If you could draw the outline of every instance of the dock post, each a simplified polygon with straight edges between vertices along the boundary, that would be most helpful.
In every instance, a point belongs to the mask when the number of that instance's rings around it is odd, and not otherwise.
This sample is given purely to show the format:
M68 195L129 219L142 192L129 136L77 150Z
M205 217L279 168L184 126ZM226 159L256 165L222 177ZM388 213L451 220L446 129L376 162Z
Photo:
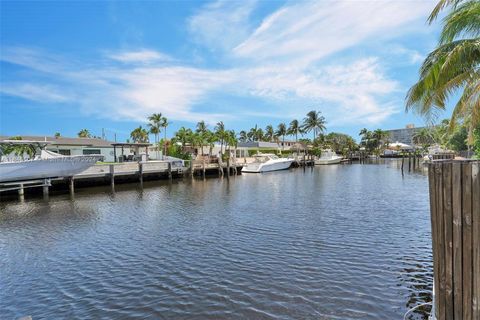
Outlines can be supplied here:
M44 185L43 188L43 194L44 198L48 198L49 194L49 187L48 185Z
M206 173L206 167L205 160L203 160L202 165L202 175L203 179L205 179Z
M143 183L143 164L139 162L138 164L139 168L139 180L142 185Z
M227 158L227 179L229 179L230 175L230 158Z
M115 182L114 183L115 177L114 170L114 166L115 165L111 164L109 166L110 179L111 187L114 188Z
M433 256L435 299L435 319L450 319L455 320L480 319L480 177L479 173L480 161L451 161L432 162L428 164Z
M168 162L168 177L171 181L172 177L172 163L170 162Z
M69 178L69 188L70 194L72 194L73 196L74 192L74 178L73 176Z
M194 177L194 173L193 160L190 160L190 174L192 178Z
M24 197L24 188L23 184L21 184L19 185L18 194L21 199Z

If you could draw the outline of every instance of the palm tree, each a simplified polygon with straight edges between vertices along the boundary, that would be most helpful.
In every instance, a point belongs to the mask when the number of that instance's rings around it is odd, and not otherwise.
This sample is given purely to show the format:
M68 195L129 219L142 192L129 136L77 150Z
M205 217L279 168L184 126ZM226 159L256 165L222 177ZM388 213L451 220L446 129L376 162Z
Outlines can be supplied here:
M203 121L198 122L196 126L196 132L202 134L203 134L208 130L208 126L206 125L205 121L201 120Z
M239 132L239 141L244 142L246 142L248 139L247 132L243 130Z
M431 128L422 128L422 129L415 131L412 137L412 142L417 145L421 145L425 151L430 145L434 144L434 138L433 133Z
M313 111L308 112L306 117L304 119L302 129L304 132L308 133L313 130L313 143L315 143L315 141L317 134L322 132L326 129L325 124L326 123L325 119L322 115L321 117L321 112L311 110Z
M166 157L167 153L167 141L166 137L167 133L167 128L170 123L169 123L167 118L166 117L162 117L160 123L160 127L162 127L164 132L164 154Z
M228 147L228 156L230 157L231 146L232 148L233 146L235 151L238 141L234 130L229 130L227 131L226 132L225 142L226 144L226 151Z
M200 144L200 154L203 155L203 146L205 145L206 141L206 134L208 130L208 126L206 125L205 121L201 120L203 121L198 122L196 126L196 132L199 136L198 140Z
M373 138L375 139L377 152L377 156L379 156L384 146L389 143L388 139L390 136L389 132L380 129L376 129L373 133Z
M272 142L274 140L275 132L272 125L267 125L265 129L264 139L268 141L268 142Z
M256 125L255 126L255 127L250 129L250 130L247 134L249 140L254 141L258 141L262 140L263 136L263 130Z
M83 129L79 131L77 135L79 136L77 137L84 138L90 138L91 136L91 135L88 129Z
M148 135L148 131L140 126L139 127L135 129L131 132L130 136L133 142L138 143L147 143L149 140Z
M285 136L287 133L287 127L285 123L280 123L277 128L276 135L280 137L282 137L282 149L284 149L285 143Z
M218 139L216 134L208 130L206 133L205 141L206 143L209 147L209 155L211 158L212 154L212 151L214 146Z
M360 146L361 144L365 148L368 153L372 152L375 147L376 147L377 143L376 139L373 136L373 132L372 132L365 128L364 128L360 131L359 135L361 136L361 141Z
M263 141L265 140L264 133L262 128L258 128L256 134L256 141Z
M181 143L182 151L185 149L186 144L190 142L192 134L192 133L191 129L188 129L184 127L182 127L175 133L174 140L179 142Z
M148 125L149 129L149 133L154 134L155 144L155 148L157 155L157 159L158 157L158 150L159 136L162 118L162 114L160 113L155 113L148 117L149 122Z
M299 133L302 134L302 130L300 124L298 120L295 119L290 122L290 123L287 134L296 136L295 137L295 142L299 141L298 140L298 135Z
M225 130L225 126L223 122L224 121L219 121L215 127L215 134L216 134L219 141L220 141L221 147L221 154L223 154L223 145L225 141L226 132Z
M480 9L480 1L450 0L440 0L428 19L429 23L435 21L442 10L449 7L450 11L443 20L444 23L437 48L428 55L421 67L419 80L408 92L406 99L406 111L413 110L430 120L434 118L438 112L446 109L446 105L451 97L461 93L453 111L450 123L451 132L457 124L462 121L468 125L470 142L472 141L474 128L480 124L480 31L479 15Z

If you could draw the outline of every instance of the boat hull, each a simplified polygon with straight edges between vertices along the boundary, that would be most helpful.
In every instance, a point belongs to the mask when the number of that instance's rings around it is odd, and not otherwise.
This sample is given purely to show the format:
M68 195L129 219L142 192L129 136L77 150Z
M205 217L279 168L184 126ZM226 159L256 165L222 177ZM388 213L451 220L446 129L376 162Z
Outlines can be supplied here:
M341 163L342 159L341 157L337 157L339 158L329 159L319 159L315 160L315 165L324 165L337 164Z
M22 181L40 179L62 177L70 177L87 169L96 163L100 159L96 156L70 156L68 157L63 157L15 162L8 162L0 163L0 182L7 182Z
M277 161L272 163L266 162L268 163L254 164L250 164L245 167L242 168L242 173L258 173L276 171L289 169L293 161L294 160L284 160L282 161Z

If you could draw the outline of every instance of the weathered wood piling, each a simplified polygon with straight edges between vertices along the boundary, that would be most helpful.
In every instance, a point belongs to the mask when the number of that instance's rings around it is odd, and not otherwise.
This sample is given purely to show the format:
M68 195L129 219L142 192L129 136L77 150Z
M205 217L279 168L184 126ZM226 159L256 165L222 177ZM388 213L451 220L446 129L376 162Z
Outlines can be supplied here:
M443 160L428 163L432 234L432 241L434 264L434 312L437 320L480 320L480 179L479 175L480 161Z

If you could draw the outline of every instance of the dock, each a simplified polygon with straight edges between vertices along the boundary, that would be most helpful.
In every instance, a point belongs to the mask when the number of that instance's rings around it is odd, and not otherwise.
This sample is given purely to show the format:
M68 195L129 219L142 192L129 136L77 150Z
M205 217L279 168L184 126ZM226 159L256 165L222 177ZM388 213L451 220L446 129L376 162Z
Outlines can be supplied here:
M229 178L232 175L239 175L244 164L236 161L229 162L187 160L182 163L169 161L155 161L131 162L108 164L97 164L78 174L68 177L60 177L4 183L0 183L0 191L5 192L9 192L16 191L21 198L25 193L25 189L35 189L42 187L44 196L48 196L50 188L69 190L73 195L76 187L85 187L95 185L110 185L114 187L116 183L120 183L137 182L142 183L147 180L175 179L179 178L200 176L204 178L207 176L217 176Z
M116 184L137 182L141 184L145 181L156 180L169 180L190 177L190 178L199 177L204 179L207 177L224 177L228 179L232 176L239 175L243 167L248 163L246 158L233 158L224 160L218 159L187 160L179 161L163 161L159 160L147 161L97 164L78 174L71 176L40 179L0 183L0 195L11 195L17 193L21 200L24 196L26 190L32 190L31 193L39 192L35 190L42 189L44 197L49 197L50 191L57 190L69 191L73 195L76 188L80 188L101 185L110 185L113 189ZM306 167L315 165L314 157L310 155L296 156L291 167Z

